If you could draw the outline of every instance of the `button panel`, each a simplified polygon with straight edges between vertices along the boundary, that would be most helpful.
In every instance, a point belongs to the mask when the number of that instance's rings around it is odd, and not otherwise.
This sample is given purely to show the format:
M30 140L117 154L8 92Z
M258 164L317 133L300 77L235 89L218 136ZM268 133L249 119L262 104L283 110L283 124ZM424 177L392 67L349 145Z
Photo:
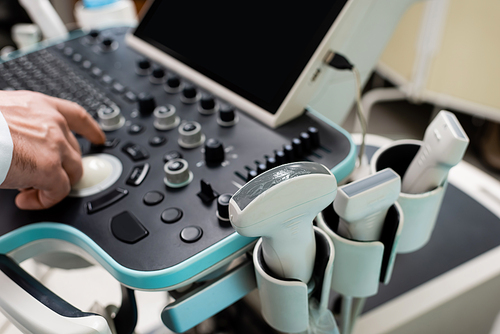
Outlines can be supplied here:
M112 29L102 32L95 31L86 36L0 64L0 89L28 89L71 100L80 104L106 128L107 142L103 145L92 145L82 137L77 137L84 155L101 152L114 156L121 162L124 171L109 189L80 198L68 197L57 209L36 213L41 221L70 222L94 241L121 265L136 270L158 270L174 266L211 247L221 247L217 243L235 233L227 222L221 194L232 194L249 179L276 165L300 159L316 161L332 167L341 161L333 157L346 150L339 149L338 138L343 136L321 121L307 113L298 119L274 129L266 127L204 87L195 85L179 75L174 68L166 68L125 46L123 30L119 35ZM27 224L26 214L10 208L15 196L6 191L6 196L0 196L0 204L6 213L6 220ZM292 138L297 138L304 142L304 132L310 136L311 150L306 142L301 157L285 157L284 145L289 145L293 154ZM190 167L171 177L172 182L165 177L164 164L182 158ZM119 227L129 224L141 232L134 237L121 237ZM142 97L142 109L137 97L142 92L150 94ZM330 152L320 144L319 134L323 143L328 143ZM109 37L109 52L102 41Z

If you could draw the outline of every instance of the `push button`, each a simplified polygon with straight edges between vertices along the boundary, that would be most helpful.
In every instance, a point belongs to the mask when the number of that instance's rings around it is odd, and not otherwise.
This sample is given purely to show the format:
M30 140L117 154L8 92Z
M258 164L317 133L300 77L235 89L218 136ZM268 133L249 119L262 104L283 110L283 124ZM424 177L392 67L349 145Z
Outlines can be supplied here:
M161 193L156 191L147 192L143 199L143 202L147 205L151 206L159 204L164 198L164 195Z
M198 240L202 237L203 231L200 227L196 226L188 226L183 229L180 234L181 240L188 243L192 243L197 241Z
M162 212L161 216L161 220L166 223L170 223L168 224L174 223L178 221L182 218L183 214L182 210L178 208L173 207L167 209Z
M148 235L148 231L146 229L139 221L136 217L127 211L126 211L114 216L111 220L111 230L114 236L119 240L123 242L132 244L137 242L142 239Z
M143 132L145 128L142 125L134 123L135 124L131 124L128 130L128 133L132 135L134 135L139 134Z
M122 147L122 151L128 155L133 161L138 161L143 160L149 158L149 153L142 147L136 144L130 143L127 144Z
M111 192L99 198L89 202L87 202L87 211L89 215L103 209L117 202L129 194L128 190L117 188Z
M146 163L145 164L137 166L134 167L128 178L126 182L129 185L135 186L139 186L144 180L148 173L150 168L150 164Z

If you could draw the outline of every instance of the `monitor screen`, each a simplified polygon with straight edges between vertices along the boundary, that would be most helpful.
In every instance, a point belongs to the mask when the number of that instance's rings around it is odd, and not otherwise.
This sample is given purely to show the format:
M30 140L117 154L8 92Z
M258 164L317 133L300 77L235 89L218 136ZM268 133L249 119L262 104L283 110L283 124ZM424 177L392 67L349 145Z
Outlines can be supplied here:
M310 0L304 3L279 0L269 1L255 0L250 2L238 1L184 1L156 0L152 5L134 33L139 38L159 49L220 84L271 113L276 112L330 27L348 0Z

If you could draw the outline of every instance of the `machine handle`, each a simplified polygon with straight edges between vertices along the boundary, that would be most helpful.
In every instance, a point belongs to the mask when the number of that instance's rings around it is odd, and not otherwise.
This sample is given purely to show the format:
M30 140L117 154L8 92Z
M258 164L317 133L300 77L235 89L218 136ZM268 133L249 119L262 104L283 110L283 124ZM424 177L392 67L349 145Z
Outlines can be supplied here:
M11 322L24 333L36 333L43 334L47 333L110 334L112 333L106 320L98 314L83 312L59 297L30 275L8 256L0 254L0 309Z

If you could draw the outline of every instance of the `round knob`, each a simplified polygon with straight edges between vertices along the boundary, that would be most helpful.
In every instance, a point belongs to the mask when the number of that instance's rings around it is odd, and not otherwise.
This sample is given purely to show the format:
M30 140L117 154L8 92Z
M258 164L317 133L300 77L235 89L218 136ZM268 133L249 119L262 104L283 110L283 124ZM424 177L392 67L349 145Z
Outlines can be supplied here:
M198 123L193 121L189 121L182 124L179 128L179 132L180 136L178 140L179 145L184 148L193 148L197 147L201 145L205 142L205 135L201 131L201 125Z
M209 115L215 113L216 109L216 103L214 98L210 95L205 95L201 97L199 108L199 112L204 115Z
M302 143L302 145L304 152L310 152L310 151L312 147L311 143L311 139L308 133L304 132L303 131L300 135L300 139Z
M96 44L99 42L100 32L99 30L94 30L94 29L90 31L85 39L84 39L86 43L91 44Z
M272 169L273 168L277 166L278 165L276 159L273 157L269 157L268 159L267 157L266 164L266 170Z
M216 215L220 220L225 221L229 221L229 202L232 196L231 194L227 193L220 195L217 200L217 210Z
M319 133L318 129L314 127L309 127L308 129L308 133L311 139L311 144L312 148L316 148L320 146L320 142Z
M166 74L164 69L160 68L155 68L152 72L151 76L149 78L151 83L156 84L161 84L165 82L166 80Z
M165 83L164 88L167 93L174 94L179 92L182 88L182 83L179 77L175 76L170 76L166 81L166 85Z
M285 152L281 150L275 152L275 158L277 165L280 165L286 163L286 159Z
M303 153L303 145L301 140L297 138L293 138L295 139L292 139L292 145L295 157L298 158L302 157Z
M226 105L219 109L218 119L217 120L218 124L224 127L228 127L232 126L237 123L238 119L238 118L233 107Z
M197 88L191 85L186 85L183 90L182 92L181 99L182 102L187 104L191 104L196 102L198 98L198 93Z
M113 39L109 37L105 37L101 42L101 51L108 52L115 50L118 46L117 42Z
M88 36L93 39L95 40L99 37L100 33L98 30L96 30L92 29L89 33Z
M212 138L211 138L206 141L205 146L205 160L208 166L209 165L217 165L223 162L225 158L225 154L223 145L219 140Z
M247 178L247 182L250 181L258 175L257 171L253 170L249 170L251 171L248 171Z
M136 72L137 74L142 75L147 75L150 73L151 73L152 68L151 63L148 59L141 59L137 61Z
M122 127L125 122L125 118L121 114L120 110L117 106L111 107L107 106L103 106L99 108L97 113L100 126L105 131L111 131L116 130Z
M285 156L286 162L294 162L295 160L295 154L292 145L285 145L283 149Z
M154 112L156 106L156 102L153 96L149 93L140 93L137 98L138 102L139 111L141 115L146 116L147 116Z
M167 162L164 166L164 170L165 174L164 183L168 186L172 188L179 188L185 186L191 182L193 178L193 173L189 170L187 161L183 159L174 159Z
M154 123L154 127L158 130L162 131L169 130L178 126L180 122L180 117L176 115L176 108L172 105L168 105L164 106L158 106L155 108L153 113L155 118Z
M258 164L257 169L257 174L259 175L266 171L267 169L266 170L266 165L264 164Z

